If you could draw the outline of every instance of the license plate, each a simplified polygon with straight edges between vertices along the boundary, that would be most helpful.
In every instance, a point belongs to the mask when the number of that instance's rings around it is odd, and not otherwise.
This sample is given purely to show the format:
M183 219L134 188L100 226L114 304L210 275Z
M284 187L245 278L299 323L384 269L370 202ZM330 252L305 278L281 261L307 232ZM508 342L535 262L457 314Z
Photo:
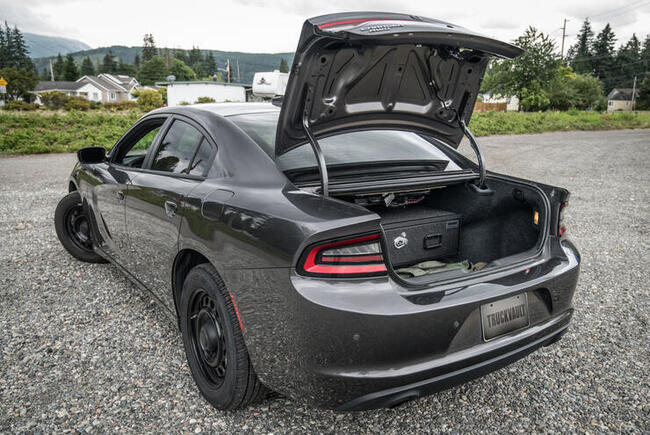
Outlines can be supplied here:
M522 293L514 296L492 302L481 306L481 316L484 339L488 340L529 325L529 319L527 297L526 293Z

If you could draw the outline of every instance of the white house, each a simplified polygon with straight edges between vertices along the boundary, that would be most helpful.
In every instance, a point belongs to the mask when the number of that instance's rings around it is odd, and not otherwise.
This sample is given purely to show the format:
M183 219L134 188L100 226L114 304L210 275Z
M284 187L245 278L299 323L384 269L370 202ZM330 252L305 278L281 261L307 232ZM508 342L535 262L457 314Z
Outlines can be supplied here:
M96 76L84 76L75 81L40 81L34 92L37 95L36 102L40 103L39 95L44 92L57 91L64 93L69 96L79 96L87 99L90 101L96 101L104 103L109 102L115 102L127 100L134 100L130 92L141 87L135 78L124 75L100 74Z
M217 102L246 102L246 85L237 83L225 83L213 81L176 81L174 82L159 82L155 85L167 87L167 100L168 106L174 106L183 103L193 104L201 97L207 97L211 98Z
M633 89L629 88L614 88L607 96L608 101L607 112L626 111L632 111L632 95ZM635 92L635 97L638 98L638 88Z

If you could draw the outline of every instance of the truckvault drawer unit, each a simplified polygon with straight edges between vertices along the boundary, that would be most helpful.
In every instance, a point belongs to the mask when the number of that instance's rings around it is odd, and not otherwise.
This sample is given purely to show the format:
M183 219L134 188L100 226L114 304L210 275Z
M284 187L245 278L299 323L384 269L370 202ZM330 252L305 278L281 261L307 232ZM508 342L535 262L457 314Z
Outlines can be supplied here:
M461 218L461 214L440 210L427 210L426 217L398 221L393 219L399 217L404 218L405 214L389 213L384 215L382 221L390 261L393 266L398 267L412 265L422 261L435 260L456 255L458 251L458 246Z

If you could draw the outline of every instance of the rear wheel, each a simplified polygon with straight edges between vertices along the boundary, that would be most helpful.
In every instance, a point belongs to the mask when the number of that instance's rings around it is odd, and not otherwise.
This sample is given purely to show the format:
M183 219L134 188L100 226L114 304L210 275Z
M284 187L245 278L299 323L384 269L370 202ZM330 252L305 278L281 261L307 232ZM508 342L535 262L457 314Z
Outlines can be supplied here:
M179 308L183 341L189 365L194 379L203 396L217 409L228 410L242 407L265 398L269 391L258 379L251 364L244 342L238 317L230 295L215 269L210 264L202 264L192 268L184 282Z
M90 223L88 217L84 212L81 200L79 193L75 191L70 193L60 200L55 211L55 227L58 238L63 247L73 256L78 259L85 262L98 263L106 262L106 260L94 251L90 228Z

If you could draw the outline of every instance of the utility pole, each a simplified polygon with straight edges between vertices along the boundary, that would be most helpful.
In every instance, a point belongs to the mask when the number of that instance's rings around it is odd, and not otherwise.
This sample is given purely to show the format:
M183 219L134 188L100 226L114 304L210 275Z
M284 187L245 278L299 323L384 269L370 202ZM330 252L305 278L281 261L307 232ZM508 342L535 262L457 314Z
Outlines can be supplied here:
M51 77L51 81L54 81L54 75L53 70L52 61L50 58L49 63Z
M632 95L632 105L631 109L634 113L635 103L636 85L637 80L637 76L634 76L633 88Z
M240 74L239 61L237 58L237 82L240 83L241 83Z
M227 63L226 67L227 73L227 83L230 83L231 74L230 63L230 59L227 59Z
M564 48L566 32L566 26L567 20L566 18L564 19L562 35L561 52L561 59L564 59Z

